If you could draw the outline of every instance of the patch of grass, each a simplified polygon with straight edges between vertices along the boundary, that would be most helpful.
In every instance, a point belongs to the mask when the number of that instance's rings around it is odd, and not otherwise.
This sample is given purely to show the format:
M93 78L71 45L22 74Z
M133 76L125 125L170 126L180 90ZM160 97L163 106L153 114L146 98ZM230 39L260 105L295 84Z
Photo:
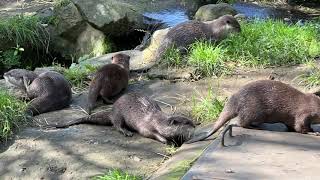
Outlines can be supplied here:
M205 41L197 41L197 42L191 45L190 48L190 52L188 62L189 65L196 67L199 71L201 75L208 76L219 76L225 74L229 74L230 70L226 63L225 63L223 58L224 56L225 51L219 46L215 46L209 42Z
M302 84L306 85L306 88L311 88L320 85L320 69L319 65L316 64L316 62L312 61L308 62L306 64L309 68L309 72L307 74L303 74L297 77L300 81L299 84Z
M167 146L165 149L166 154L171 155L173 155L175 152L176 154L176 152L178 149L179 148L173 145L170 146Z
M0 21L0 39L5 41L6 42L10 41L11 42L22 47L26 46L39 47L46 47L47 43L48 43L46 39L47 32L45 30L41 25L39 17L35 16L30 16L18 15L10 18L2 19Z
M316 27L308 23L304 26L294 25L289 25L283 22L271 20L262 21L246 22L242 23L242 32L238 35L232 36L223 41L220 45L222 46L225 51L223 58L225 60L231 60L245 66L260 66L264 67L269 66L292 65L306 62L307 61L320 54L320 43L319 34Z
M90 65L80 66L72 66L68 69L60 66L61 65L54 65L54 67L57 71L62 73L71 84L73 88L82 89L86 88L88 85L88 80L89 82L88 76L95 72L96 72L97 69L98 68Z
M140 177L128 174L127 172L124 172L118 169L114 169L116 170L110 170L103 175L93 177L92 179L95 180L142 180L142 177Z
M79 88L81 89L87 87L88 85L86 82L89 80L88 77L91 73L94 73L97 69L97 68L90 65L86 65L83 67L78 66L72 67L72 65L69 69L65 69L65 72L64 70L63 74L69 81L72 85L72 87Z
M183 60L183 58L179 50L175 47L172 47L168 48L165 52L163 56L163 60L162 62L166 65L172 67L180 67L184 65Z
M225 102L225 100L221 100L216 97L213 93L212 90L209 90L207 95L204 97L196 98L194 95L192 98L192 108L191 113L194 118L199 122L212 122L212 121L217 119L219 116L224 106Z
M26 103L25 103L10 95L7 91L0 89L0 140L6 139L9 135L12 135L13 131L21 125L25 123L26 119L25 112L26 107Z

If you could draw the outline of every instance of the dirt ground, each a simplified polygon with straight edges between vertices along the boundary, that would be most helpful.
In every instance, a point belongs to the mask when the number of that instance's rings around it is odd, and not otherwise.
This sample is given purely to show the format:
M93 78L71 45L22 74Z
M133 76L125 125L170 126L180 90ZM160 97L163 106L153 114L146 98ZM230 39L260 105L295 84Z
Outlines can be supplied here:
M125 137L116 131L113 127L109 127L90 125L77 125L64 129L42 129L38 127L29 127L21 130L14 139L2 145L0 156L0 179L85 179L103 173L106 169L119 168L134 174L138 174L148 178L155 171L156 171L165 159L167 146L151 139L144 138L136 134L132 137ZM197 81L174 82L166 80L145 80L137 81L131 84L128 91L137 91L145 93L155 99L166 113L183 113L187 115L190 111L191 98L194 94L197 97L204 96L211 87L214 92L222 96L229 96L246 83L259 79L267 79L270 75L274 76L276 80L280 80L289 83L305 92L317 90L309 90L298 85L298 81L293 79L297 76L305 72L306 68L302 66L281 68L258 70L252 70L244 72L239 72L232 76L218 79L210 78ZM85 95L79 95L74 97L74 101L71 108L40 115L36 119L42 122L49 122L64 121L85 116L85 115L80 109L85 100ZM103 106L96 110L106 109L107 106Z

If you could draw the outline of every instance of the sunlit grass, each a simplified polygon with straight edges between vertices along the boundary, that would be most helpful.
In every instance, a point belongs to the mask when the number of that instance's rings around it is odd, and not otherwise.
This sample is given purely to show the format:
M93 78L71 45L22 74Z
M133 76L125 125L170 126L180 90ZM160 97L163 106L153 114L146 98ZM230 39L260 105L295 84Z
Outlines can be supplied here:
M192 108L191 113L194 118L199 122L203 122L205 123L215 121L219 116L224 106L226 100L220 99L211 91L213 90L209 90L206 96L200 96L196 97L195 94L192 99Z
M126 172L124 172L118 169L113 169L115 170L110 170L104 174L102 175L96 176L91 179L95 180L142 180L142 178L137 176L132 175Z
M20 126L26 123L25 108L26 110L26 103L23 102L12 96L7 92L4 90L0 89L0 141L5 139L9 136L12 135L14 130Z

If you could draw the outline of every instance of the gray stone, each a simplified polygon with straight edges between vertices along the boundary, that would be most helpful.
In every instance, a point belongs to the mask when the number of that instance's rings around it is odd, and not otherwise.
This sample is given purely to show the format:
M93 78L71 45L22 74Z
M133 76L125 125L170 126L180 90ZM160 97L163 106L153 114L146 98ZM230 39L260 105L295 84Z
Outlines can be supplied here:
M94 28L82 18L82 17L76 6L72 2L66 6L59 8L55 10L55 15L58 19L56 25L51 26L52 42L55 51L60 52L64 56L72 56L76 59L89 54L92 56L102 55L105 52L102 46L105 41L105 37L104 33Z
M195 20L204 21L210 21L218 18L221 16L229 14L229 15L233 15L233 16L237 14L237 11L230 5L226 3L221 3L217 4L211 4L205 5L199 8L195 15Z
M137 12L137 7L131 3L127 2L119 1L112 1L98 0L94 1L80 0L71 0L77 7L80 12L88 22L104 32L111 35L119 35L135 29L136 28L142 28L143 24L143 17L142 13Z

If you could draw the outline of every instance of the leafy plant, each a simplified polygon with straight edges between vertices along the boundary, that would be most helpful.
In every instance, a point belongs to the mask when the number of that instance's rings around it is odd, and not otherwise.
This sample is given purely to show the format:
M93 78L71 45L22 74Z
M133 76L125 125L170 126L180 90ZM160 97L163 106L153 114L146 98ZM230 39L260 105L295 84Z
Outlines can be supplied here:
M302 84L306 85L307 88L311 88L320 85L320 67L314 61L310 61L305 64L309 67L309 72L307 74L303 74L297 77L300 81L299 83Z
M221 100L216 97L213 93L212 90L209 90L207 95L204 97L197 98L194 96L193 95L192 102L192 111L191 109L192 116L200 122L210 122L217 119L219 116L224 106L225 102L224 100Z
M55 70L63 74L68 80L71 84L73 88L76 88L83 89L87 86L88 86L87 82L89 81L88 76L95 72L97 69L98 68L91 65L79 66L71 65L71 67L69 69L65 68L60 65L54 65Z
M25 51L24 50L23 48L19 47L19 45L16 46L18 47L13 48L2 53L0 51L0 62L5 69L9 69L15 66L19 66L21 63L21 52Z
M124 172L118 169L113 169L115 170L110 170L103 175L93 177L93 180L142 180L142 178L137 176L131 175L126 172Z
M2 139L6 139L7 137L13 133L14 129L18 128L20 125L24 124L26 119L25 115L26 103L25 103L10 95L7 91L0 89L0 140Z

